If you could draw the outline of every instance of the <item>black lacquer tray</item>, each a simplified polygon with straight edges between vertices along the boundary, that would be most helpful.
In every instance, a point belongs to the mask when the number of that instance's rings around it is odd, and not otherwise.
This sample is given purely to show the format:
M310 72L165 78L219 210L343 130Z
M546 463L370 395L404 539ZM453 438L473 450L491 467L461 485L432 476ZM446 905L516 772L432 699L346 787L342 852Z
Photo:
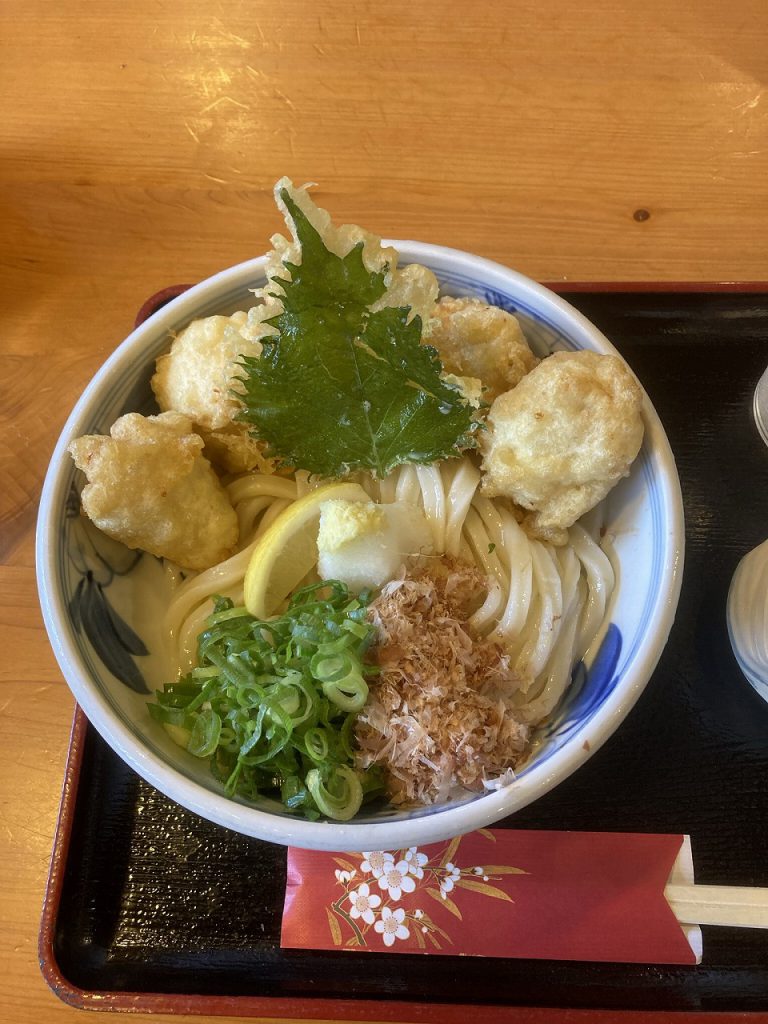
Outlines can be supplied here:
M676 1010L675 1020L768 1013L768 931L704 927L704 957L698 968L280 950L279 939L285 876L285 850L221 829L178 807L142 781L114 755L77 712L41 935L41 964L45 978L62 998L81 1007L334 1019L463 1021L480 1012L486 1021L615 1020L617 1011L641 1011L646 1021ZM768 285L661 288L593 285L558 289L615 343L645 385L669 435L680 473L686 514L687 549L681 599L670 641L643 696L613 738L571 778L513 818L515 828L689 833L699 884L768 886L768 706L742 677L729 646L724 613L729 581L741 556L768 537L768 450L757 433L750 411L755 384L768 363ZM154 306L182 289L168 289Z

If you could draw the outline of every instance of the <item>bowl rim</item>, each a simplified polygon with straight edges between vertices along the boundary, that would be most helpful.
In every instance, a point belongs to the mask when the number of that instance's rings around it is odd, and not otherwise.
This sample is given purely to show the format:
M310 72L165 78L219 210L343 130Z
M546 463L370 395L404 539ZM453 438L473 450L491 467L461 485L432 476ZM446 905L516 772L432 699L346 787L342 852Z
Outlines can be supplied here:
M617 729L644 690L657 664L671 630L680 593L685 544L683 502L674 457L661 421L644 392L645 441L655 468L661 506L664 511L662 572L648 625L649 642L642 645L618 683L601 706L601 721L591 729L587 750L580 726L538 771L535 764L523 778L482 798L414 818L376 822L315 822L284 817L234 801L195 782L147 748L142 748L138 739L114 713L108 701L80 665L76 650L59 624L66 621L66 604L57 586L53 539L59 534L67 484L66 447L84 429L92 400L138 348L185 315L193 320L207 299L216 298L224 285L241 291L264 277L266 255L232 265L190 287L149 316L120 343L92 377L65 422L54 449L42 489L36 531L36 563L38 590L45 627L64 678L90 722L121 758L147 782L189 810L220 825L266 841L312 849L354 851L402 848L436 842L492 824L543 796L588 760ZM424 263L434 270L464 267L490 287L496 280L502 287L526 294L543 314L567 320L569 337L579 346L617 354L615 347L586 317L550 289L497 262L453 248L422 242L386 239L382 243L396 247L402 263Z

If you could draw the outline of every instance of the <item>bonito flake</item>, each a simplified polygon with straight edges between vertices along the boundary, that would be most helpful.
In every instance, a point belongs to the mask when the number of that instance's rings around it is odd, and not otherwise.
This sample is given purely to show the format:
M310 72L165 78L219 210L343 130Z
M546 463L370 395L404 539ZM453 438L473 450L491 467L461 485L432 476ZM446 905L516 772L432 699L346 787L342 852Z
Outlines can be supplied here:
M380 763L387 770L389 795L394 804L433 803L448 799L456 786L481 789L485 781L512 769L525 752L530 729L515 718L510 699L520 683L503 648L494 641L472 638L466 620L485 595L486 581L478 569L449 558L433 559L431 566L387 584L370 607L370 617L377 630L376 655L381 674L371 685L368 703L359 716L356 730L361 768Z

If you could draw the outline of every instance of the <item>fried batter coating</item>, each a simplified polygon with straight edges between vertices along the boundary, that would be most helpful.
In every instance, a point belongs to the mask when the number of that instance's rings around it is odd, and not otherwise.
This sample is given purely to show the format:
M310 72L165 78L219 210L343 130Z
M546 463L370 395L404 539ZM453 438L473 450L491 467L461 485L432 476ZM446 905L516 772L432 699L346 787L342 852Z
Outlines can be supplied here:
M261 344L249 342L238 329L247 321L247 313L236 313L232 317L212 316L194 321L177 335L168 353L158 358L151 385L162 411L176 411L188 416L195 424L213 431L230 424L242 405L231 393L237 365L236 361L241 354L259 356Z
M367 270L374 272L385 271L386 292L371 308L375 311L384 307L409 306L413 315L419 315L425 323L432 316L438 293L438 282L433 272L420 264L410 264L398 269L398 252L393 246L383 246L380 237L354 224L334 225L328 212L315 204L308 191L309 185L297 187L287 178L282 178L275 184L275 200L293 234L290 240L279 234L272 236L273 251L267 256L267 275L270 280L286 276L285 263L301 263L301 249L290 216L281 195L284 189L318 232L326 248L337 256L344 257L358 244L362 244L362 259Z
M145 417L135 412L120 417L111 428L111 436L89 435L78 438L68 446L77 467L88 477L81 496L83 511L102 531L131 548L137 548L170 560L185 568L201 570L216 564L232 554L238 539L237 516L216 474L202 454L203 440L193 432L190 418L174 412Z
M249 425L235 420L243 405L233 393L243 389L237 377L243 373L237 361L241 355L258 356L262 350L258 337L270 332L270 328L249 322L247 313L239 312L229 316L212 316L194 321L176 336L168 353L158 358L151 384L161 410L179 412L189 417L206 445L206 454L224 471L235 473L257 468L261 471L269 471L270 466L263 456L264 444L251 437Z
M498 307L487 304L476 299L443 297L434 308L425 341L437 349L445 370L456 375L479 378L486 387L484 399L489 402L516 385L539 361L530 349L518 321L513 315Z
M495 399L487 417L488 428L481 440L483 455L482 492L489 496L506 496L531 513L523 521L529 532L558 544L566 542L565 530L603 498L621 477L626 476L642 442L641 388L623 361L615 356L583 351L573 353L559 352L547 357L514 388Z
M254 437L248 424L235 421L227 426L215 431L208 431L199 427L195 427L205 443L205 456L223 473L238 474L253 471L267 474L275 472L275 462L264 455L266 443Z

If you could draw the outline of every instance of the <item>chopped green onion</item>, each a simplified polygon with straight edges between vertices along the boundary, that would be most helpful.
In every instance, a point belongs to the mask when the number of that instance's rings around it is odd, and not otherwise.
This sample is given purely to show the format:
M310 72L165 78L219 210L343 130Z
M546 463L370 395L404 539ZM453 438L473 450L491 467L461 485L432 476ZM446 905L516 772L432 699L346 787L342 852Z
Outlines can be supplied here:
M327 816L336 820L349 820L356 814L362 804L363 790L357 774L347 765L338 765L327 784L323 782L320 771L315 769L307 774L306 785L320 811Z
M230 600L218 597L198 641L198 667L174 683L168 683L149 706L150 714L195 755L209 760L211 771L229 795L256 801L261 794L278 794L287 810L314 820L323 815L340 821L354 816L363 798L373 798L383 792L381 773L372 768L365 772L355 770L354 724L369 692L363 674L374 670L362 662L375 630L365 617L371 593L351 597L345 584L330 580L303 588L294 594L285 613L271 621L256 620Z
M306 730L304 737L304 744L307 754L313 761L322 762L327 759L329 752L329 743L324 729L317 727Z
M218 670L216 666L208 666L210 667L202 668L198 667L192 670L191 675L194 679L206 679L218 674Z
M338 683L333 681L322 684L323 694L337 707L346 712L353 713L362 709L366 702L368 694L368 687L361 675L355 676L351 673Z
M210 757L214 752L218 745L221 728L221 720L218 714L209 708L196 715L187 746L188 751L198 757Z
M331 682L336 682L349 676L353 669L353 660L348 654L337 654L327 655L318 653L310 660L310 671L315 679L322 683Z
M179 727L184 727L187 717L187 713L185 709L181 708L176 708L159 703L148 705L150 716L156 721L163 725L169 725Z
M234 619L248 617L248 612L244 606L232 607L213 614L209 619L209 624L211 625Z
M360 639L368 639L370 635L370 630L367 624L349 618L342 624L342 628L348 631Z

